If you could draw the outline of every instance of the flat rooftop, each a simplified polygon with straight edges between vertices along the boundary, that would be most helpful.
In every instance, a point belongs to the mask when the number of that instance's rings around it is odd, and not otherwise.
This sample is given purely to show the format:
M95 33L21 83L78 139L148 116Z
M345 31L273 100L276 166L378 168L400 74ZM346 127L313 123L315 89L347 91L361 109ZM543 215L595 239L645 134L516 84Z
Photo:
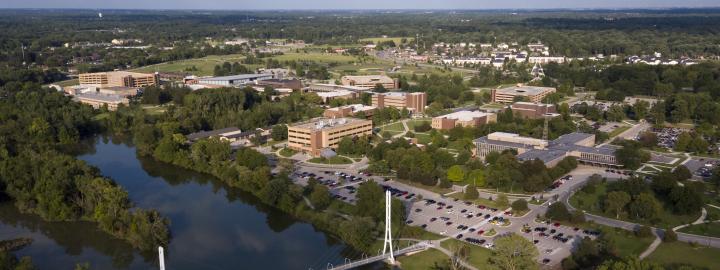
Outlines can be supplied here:
M226 76L214 77L200 78L197 80L240 80L257 78L262 77L272 77L272 74L238 74L240 75L234 75Z
M92 92L87 92L89 93L79 93L74 95L76 99L87 100L91 100L105 102L121 102L128 99L125 98L125 97L117 95L107 94L96 93Z
M377 108L374 106L370 106L362 104L351 104L349 105L332 108L327 109L329 110L333 110L337 111L341 109L347 108L351 108L353 112L366 111L373 110Z
M338 118L334 119L328 118L317 118L310 121L290 126L292 128L300 128L305 129L320 130L333 128L361 122L371 122L368 120L353 118Z
M347 85L325 84L311 84L309 88L325 87L337 89L344 89L358 91L366 91L370 89L372 89L367 87L351 86Z
M475 118L478 118L487 116L493 114L479 111L457 111L459 112L455 112L448 114L439 116L437 116L441 118L454 119L461 121L469 121Z
M333 90L335 91L321 92L317 92L316 94L321 97L325 98L342 96L351 95L355 93L355 92L347 90Z
M496 89L497 94L498 93L504 94L523 95L537 95L541 93L549 90L553 91L556 89L552 87L523 86L513 86L511 87L502 88Z

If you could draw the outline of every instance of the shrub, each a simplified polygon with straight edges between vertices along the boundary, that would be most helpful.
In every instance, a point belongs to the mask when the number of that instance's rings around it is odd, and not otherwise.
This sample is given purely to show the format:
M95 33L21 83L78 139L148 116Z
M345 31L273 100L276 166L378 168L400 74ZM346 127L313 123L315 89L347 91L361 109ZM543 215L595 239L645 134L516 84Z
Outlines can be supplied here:
M517 199L519 200L514 201L511 206L514 212L515 211L524 211L528 210L528 204L526 200L522 199Z
M652 237L653 235L652 229L648 226L642 226L635 231L635 235L638 237L645 238Z
M665 231L663 239L664 242L673 242L677 241L677 233L670 228L669 228L665 230Z

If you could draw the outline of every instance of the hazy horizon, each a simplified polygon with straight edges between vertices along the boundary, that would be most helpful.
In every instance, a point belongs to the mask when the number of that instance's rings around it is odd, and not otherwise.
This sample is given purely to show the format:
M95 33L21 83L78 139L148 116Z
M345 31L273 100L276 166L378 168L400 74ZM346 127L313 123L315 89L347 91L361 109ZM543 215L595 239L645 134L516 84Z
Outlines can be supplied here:
M159 0L155 1L137 0L106 0L102 1L92 0L6 0L6 3L0 3L0 8L59 9L152 9L175 10L189 9L208 10L404 10L462 10L505 9L652 9L687 8L720 7L720 1L702 0L675 1L661 0L615 0L599 1L577 0L568 4L566 1L552 0L522 1L518 0L494 1L452 0L436 0L422 1L400 0L391 2L376 0L369 0L333 1L329 0L307 1L278 0L260 1L208 0L201 1L193 0Z

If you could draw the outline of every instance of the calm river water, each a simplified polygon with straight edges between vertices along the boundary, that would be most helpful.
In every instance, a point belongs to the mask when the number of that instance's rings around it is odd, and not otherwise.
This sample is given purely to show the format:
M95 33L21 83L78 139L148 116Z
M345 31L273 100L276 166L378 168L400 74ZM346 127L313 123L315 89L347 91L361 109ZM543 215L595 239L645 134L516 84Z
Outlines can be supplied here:
M252 195L226 186L215 178L138 156L133 145L103 137L98 137L86 143L88 147L78 157L99 169L104 175L114 179L127 190L132 201L139 207L156 209L171 220L172 241L166 252L166 266L167 270L197 269L325 269L328 262L337 264L343 262L345 257L361 257L359 253L344 245L336 239L318 230L308 223L301 222L281 212L262 204ZM73 269L76 263L89 262L92 269L158 269L156 254L141 254L122 241L115 239L95 228L95 224L84 222L44 222L36 216L21 214L9 203L2 203L0 207L0 239L19 237L29 237L35 239L31 245L16 253L20 256L30 255L39 269ZM378 264L371 268L385 268Z

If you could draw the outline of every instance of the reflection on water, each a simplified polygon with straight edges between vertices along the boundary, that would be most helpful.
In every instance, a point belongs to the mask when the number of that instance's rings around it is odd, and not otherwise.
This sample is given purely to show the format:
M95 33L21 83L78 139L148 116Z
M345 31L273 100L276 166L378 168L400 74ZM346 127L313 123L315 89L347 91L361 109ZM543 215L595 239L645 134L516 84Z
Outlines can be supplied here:
M79 158L100 169L103 174L114 179L129 192L131 200L139 207L156 209L171 220L172 239L166 254L167 269L324 269L327 263L341 263L345 257L360 257L359 253L347 247L332 237L317 230L309 224L301 222L261 203L253 196L240 190L229 188L212 177L158 162L148 158L136 156L134 147L118 139L97 137L75 150ZM11 203L1 203L0 208L0 238L29 237L35 239L34 243L17 253L21 256L30 255L41 269L72 269L77 262L90 262L93 269L157 269L155 254L142 255L132 249L129 245L98 230L91 222L44 222L35 216L18 213Z

